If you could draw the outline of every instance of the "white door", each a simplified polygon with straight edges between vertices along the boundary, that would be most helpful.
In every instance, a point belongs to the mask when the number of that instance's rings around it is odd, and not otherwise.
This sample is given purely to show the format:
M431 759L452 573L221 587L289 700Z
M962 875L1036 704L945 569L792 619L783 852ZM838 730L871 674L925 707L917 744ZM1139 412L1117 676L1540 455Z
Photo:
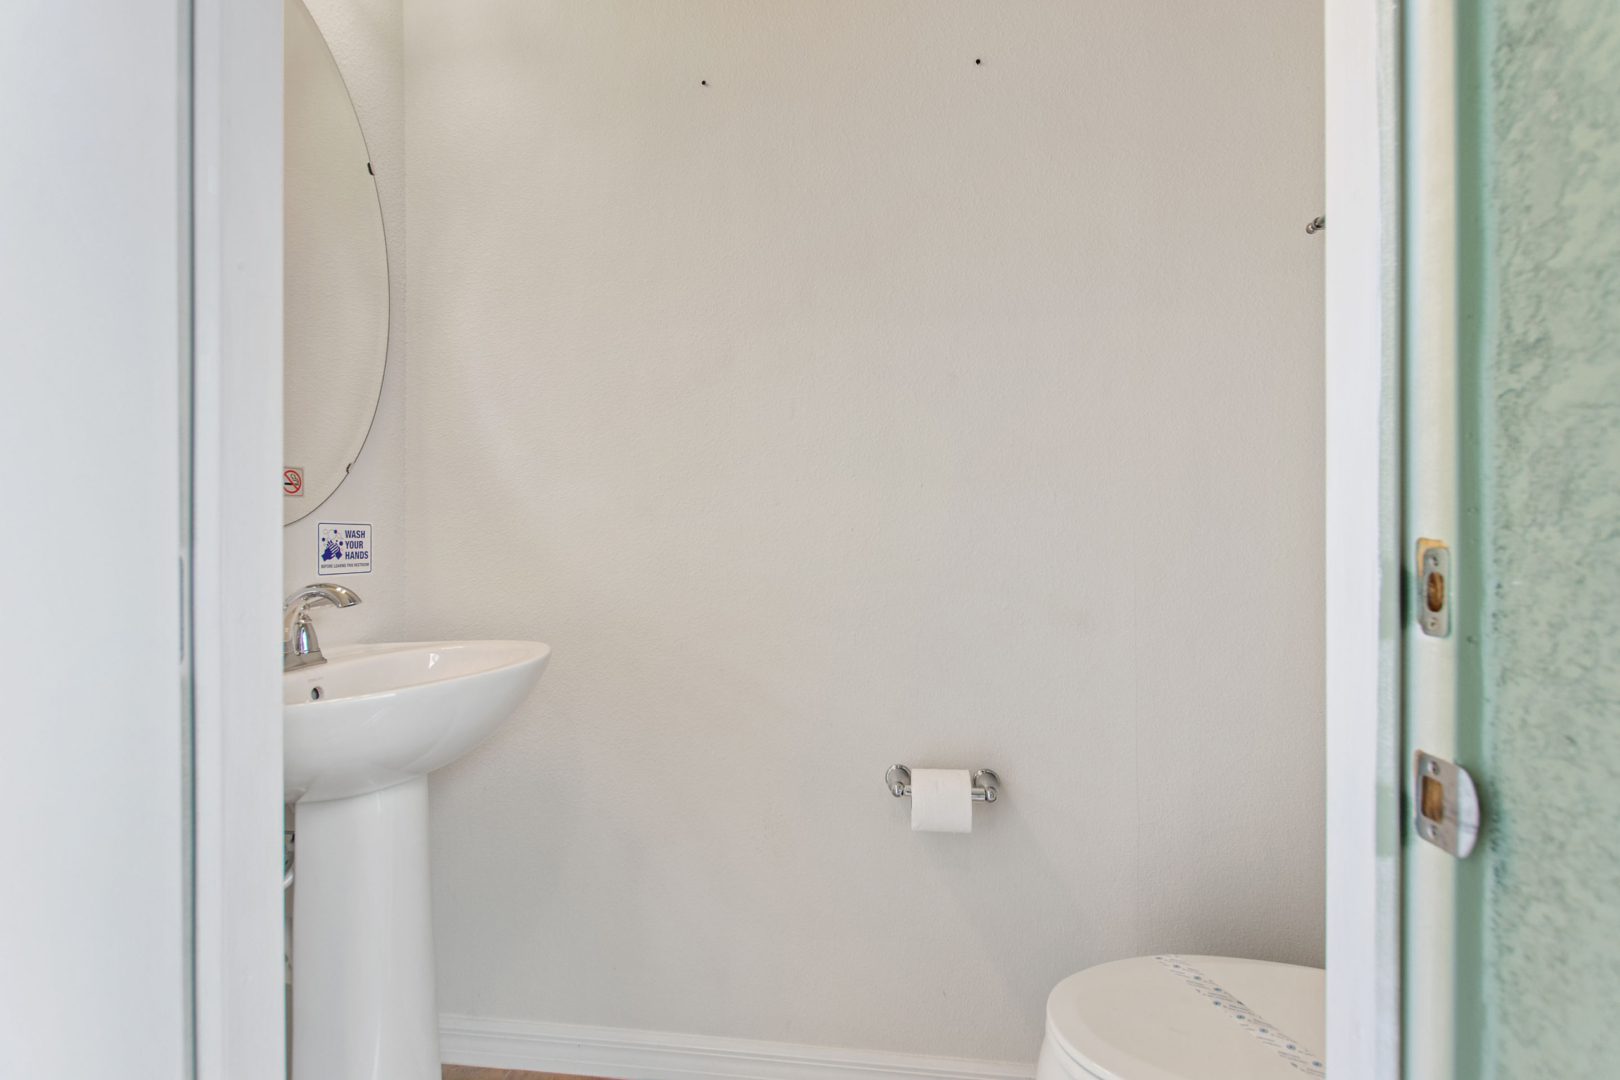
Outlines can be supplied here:
M0 874L0 1075L172 1079L187 1075L190 1056L186 690L182 667L183 448L185 233L184 9L178 0L100 4L92 15L77 5L21 0L0 6L0 450L5 486L0 522L0 818L7 824Z

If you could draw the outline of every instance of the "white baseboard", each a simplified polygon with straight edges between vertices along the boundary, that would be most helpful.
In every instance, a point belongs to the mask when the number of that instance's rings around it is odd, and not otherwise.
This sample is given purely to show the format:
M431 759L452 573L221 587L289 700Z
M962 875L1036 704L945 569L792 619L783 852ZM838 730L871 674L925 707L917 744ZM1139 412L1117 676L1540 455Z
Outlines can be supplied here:
M1035 1074L1033 1064L815 1046L604 1027L445 1015L440 1018L441 1058L445 1063L632 1080L694 1080L701 1077L741 1080L1027 1080Z

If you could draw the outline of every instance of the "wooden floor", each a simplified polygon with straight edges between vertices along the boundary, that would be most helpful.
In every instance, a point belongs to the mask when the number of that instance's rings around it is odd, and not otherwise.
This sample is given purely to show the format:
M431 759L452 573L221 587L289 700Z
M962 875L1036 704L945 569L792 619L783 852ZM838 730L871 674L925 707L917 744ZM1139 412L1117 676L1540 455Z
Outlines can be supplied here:
M545 1073L515 1070L481 1068L468 1066L444 1065L442 1073L443 1080L591 1080L591 1078L584 1078Z

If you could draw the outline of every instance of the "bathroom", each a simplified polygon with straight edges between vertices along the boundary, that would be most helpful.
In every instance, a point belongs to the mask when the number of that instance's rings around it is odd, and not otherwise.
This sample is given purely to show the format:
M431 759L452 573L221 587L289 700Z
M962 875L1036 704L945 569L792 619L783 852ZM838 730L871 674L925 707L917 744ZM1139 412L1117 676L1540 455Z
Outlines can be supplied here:
M487 4L474 19L458 4L305 0L348 85L376 174L392 300L377 418L341 487L286 497L285 593L323 579L352 587L364 603L310 611L326 642L491 638L545 641L554 652L534 693L484 745L431 777L433 939L445 1038L479 1050L496 1019L1016 1062L1040 1044L1043 997L1064 976L1117 956L1180 951L1322 965L1322 237L1304 228L1322 209L1320 11L1279 2L1242 18L1153 7L1007 11L993 5ZM882 778L892 762L995 770L1005 797L978 808L971 837L913 834ZM294 345L338 290L294 282L308 255L288 232L288 401L340 380ZM369 523L374 547L367 573L323 577L319 523ZM314 469L300 411L287 410L288 465Z
M1069 1078L1457 1077L1571 1075L1620 1051L1598 1016L1620 998L1608 896L1620 855L1596 822L1620 807L1605 780L1620 751L1600 717L1620 696L1615 664L1538 648L1546 604L1567 613L1553 636L1611 641L1614 573L1515 592L1547 552L1613 554L1620 381L1607 354L1617 230L1548 225L1620 206L1620 122L1579 104L1615 87L1601 60L1620 20L1574 0L1427 7L1267 0L1244 5L893 0L143 0L82 40L38 7L29 31L106 82L70 91L111 108L162 153L101 214L123 262L66 279L136 314L144 356L179 356L170 383L110 374L83 414L135 475L165 475L145 497L61 451L49 376L20 364L4 452L41 465L19 482L85 580L6 583L14 610L43 612L6 652L49 687L77 678L50 642L57 596L106 613L86 656L154 639L61 706L23 679L18 716L98 716L138 700L136 727L96 745L89 801L58 825L82 861L60 868L40 842L19 863L42 888L0 892L24 923L106 927L80 950L11 939L0 1077L67 1063L63 1075L318 1080ZM110 335L19 314L10 356L116 355ZM39 161L123 169L136 144L70 147L19 121ZM82 772L7 770L17 820ZM70 732L39 726L14 762L83 754ZM114 915L93 903L139 865L160 880ZM31 181L22 167L4 178L47 209L89 180ZM1573 827L1589 859L1512 842ZM65 1016L118 1014L104 1038L74 1043ZM75 547L101 521L122 523L115 556ZM1535 991L1542 1015L1510 1018L1500 1001ZM1538 155L1566 163L1565 185L1524 164ZM60 67L7 51L39 81ZM1548 709L1577 750L1546 743ZM1527 358L1561 348L1562 377Z

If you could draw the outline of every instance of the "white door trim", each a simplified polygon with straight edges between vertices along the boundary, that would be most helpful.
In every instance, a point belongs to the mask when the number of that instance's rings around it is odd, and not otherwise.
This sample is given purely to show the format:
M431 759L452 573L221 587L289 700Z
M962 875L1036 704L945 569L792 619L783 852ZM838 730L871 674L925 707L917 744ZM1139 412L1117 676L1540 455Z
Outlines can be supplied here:
M192 546L194 715L196 1060L198 1080L285 1080L281 863L282 791L279 662L280 511L282 219L282 6L279 0L192 0L193 441Z
M1326 362L1327 1016L1326 1057L1330 1076L1370 1080L1393 1080L1400 1075L1400 726L1400 552L1399 390L1400 322L1399 24L1396 4L1363 0L1326 0L1324 9L1326 193Z

